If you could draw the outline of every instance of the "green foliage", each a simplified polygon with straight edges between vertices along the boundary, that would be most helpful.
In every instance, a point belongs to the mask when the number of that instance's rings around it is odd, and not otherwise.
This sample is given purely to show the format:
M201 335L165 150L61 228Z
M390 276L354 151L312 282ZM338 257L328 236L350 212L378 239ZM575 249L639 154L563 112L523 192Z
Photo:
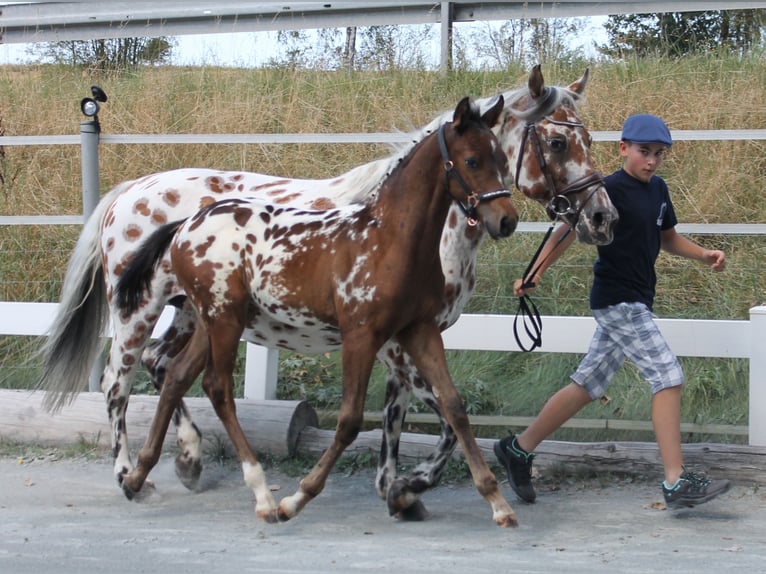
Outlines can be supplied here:
M667 12L648 14L611 15L605 25L609 40L608 44L601 46L600 52L613 58L660 56L675 58L691 54L724 53L742 57L755 48L760 47L765 23L763 10L752 9L748 10L726 10L695 12Z
M97 70L105 71L114 70L124 70L144 64L154 65L168 62L172 52L173 44L171 38L160 37L156 38L124 38L85 40L70 40L43 44L37 53L41 60L73 66L88 67Z

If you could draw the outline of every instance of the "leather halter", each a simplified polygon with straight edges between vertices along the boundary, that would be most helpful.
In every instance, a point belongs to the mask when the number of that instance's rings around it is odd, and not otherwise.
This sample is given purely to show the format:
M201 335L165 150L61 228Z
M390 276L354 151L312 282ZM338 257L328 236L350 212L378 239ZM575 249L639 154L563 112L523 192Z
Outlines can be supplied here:
M546 162L539 136L536 129L536 124L544 119L550 123L576 128L585 126L582 122L556 120L549 116L544 115L537 120L527 122L524 129L517 158L514 184L520 190L519 181L527 142L531 142L531 147L540 169L553 196L546 207L549 216L553 219L570 214L575 214L576 220L595 192L595 188L577 210L573 209L572 203L568 196L585 190L603 182L603 176L598 172L593 172L573 182L561 189L557 188ZM556 91L546 87L540 107L549 105Z
M449 156L444 133L447 125L451 122L446 122L439 127L438 134L438 141L442 158L444 162L445 176L445 184L448 188L451 176L459 184L467 196L467 203L465 204L456 198L453 198L456 202L466 217L468 225L472 227L478 225L479 219L477 208L481 203L491 201L498 198L511 196L511 192L504 189L486 192L478 194L470 189L470 188L454 168L454 165Z

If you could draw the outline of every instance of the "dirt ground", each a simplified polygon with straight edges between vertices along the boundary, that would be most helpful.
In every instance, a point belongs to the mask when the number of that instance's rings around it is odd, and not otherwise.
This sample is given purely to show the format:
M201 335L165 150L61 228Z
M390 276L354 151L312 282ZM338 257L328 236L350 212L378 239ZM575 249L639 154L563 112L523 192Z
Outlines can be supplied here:
M657 485L613 480L605 486L573 483L557 489L542 486L536 505L526 505L515 499L505 482L502 486L521 522L519 529L501 529L492 523L490 509L470 484L440 486L423 497L431 518L421 523L403 523L389 517L373 489L373 471L366 470L350 475L334 472L324 492L290 522L274 525L259 522L254 515L253 494L245 487L238 469L214 464L205 467L200 492L189 492L175 479L171 457L165 457L151 475L157 490L140 502L127 502L113 480L108 459L27 460L5 457L0 460L0 571L9 574L54 571L62 573L226 571L276 573L311 572L417 572L421 574L450 572L581 573L643 573L670 569L679 573L762 571L766 562L766 494L749 487L735 487L722 498L691 510L665 511ZM299 479L269 472L277 499L294 491Z

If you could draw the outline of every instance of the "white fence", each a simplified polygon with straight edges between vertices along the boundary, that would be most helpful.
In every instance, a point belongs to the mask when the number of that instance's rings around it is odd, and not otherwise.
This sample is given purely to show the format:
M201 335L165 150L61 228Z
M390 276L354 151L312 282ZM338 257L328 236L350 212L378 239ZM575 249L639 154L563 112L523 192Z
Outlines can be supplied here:
M676 355L690 357L749 358L749 444L753 446L766 446L766 354L763 343L766 339L766 305L751 308L749 320L704 320L658 319L658 324ZM513 316L464 314L455 325L443 334L447 349L516 352L520 351L513 337ZM544 316L543 346L536 352L573 353L585 353L596 324L591 317L572 317ZM0 302L0 335L42 336L46 333L57 309L57 303L34 303ZM247 348L245 376L245 398L270 399L275 397L278 352L248 343ZM156 337L168 326L173 308L168 307L155 328Z

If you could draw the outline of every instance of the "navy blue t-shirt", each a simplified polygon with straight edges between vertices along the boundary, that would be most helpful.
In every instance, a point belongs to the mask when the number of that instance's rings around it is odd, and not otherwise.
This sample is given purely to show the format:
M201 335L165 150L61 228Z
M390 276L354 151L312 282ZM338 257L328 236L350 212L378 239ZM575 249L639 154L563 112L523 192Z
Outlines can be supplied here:
M613 242L607 246L598 246L598 258L594 265L594 280L590 295L590 305L592 309L598 309L624 302L642 302L651 310L653 306L656 284L655 263L661 247L661 231L673 228L677 221L666 183L659 176L653 176L648 183L642 182L621 169L604 179L607 192L619 215Z

